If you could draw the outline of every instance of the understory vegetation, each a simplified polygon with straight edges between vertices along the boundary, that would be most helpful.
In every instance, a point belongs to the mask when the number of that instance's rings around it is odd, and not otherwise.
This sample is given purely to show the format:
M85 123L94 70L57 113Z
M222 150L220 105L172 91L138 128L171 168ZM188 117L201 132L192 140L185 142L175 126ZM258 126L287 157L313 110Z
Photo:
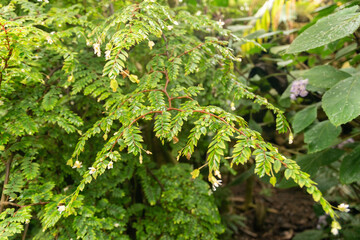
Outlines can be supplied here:
M314 1L180 0L158 1L62 0L1 0L0 5L0 152L1 165L0 239L263 239L259 229L264 232L263 219L270 210L263 207L254 194L256 185L263 196L271 197L273 189L297 188L300 193L313 197L311 212L316 216L317 224L301 230L293 230L289 239L360 239L360 233L360 56L360 14L359 1ZM237 190L243 192L242 206L231 200ZM255 228L248 222L249 208L256 212Z

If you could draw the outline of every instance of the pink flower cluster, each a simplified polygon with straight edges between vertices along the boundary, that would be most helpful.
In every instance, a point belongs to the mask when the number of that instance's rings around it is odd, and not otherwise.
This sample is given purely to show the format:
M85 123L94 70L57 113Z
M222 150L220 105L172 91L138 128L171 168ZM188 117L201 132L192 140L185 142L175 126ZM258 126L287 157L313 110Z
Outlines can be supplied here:
M297 100L295 99L299 96L303 97L307 96L308 92L306 89L306 85L308 84L308 79L303 79L305 80L297 80L293 82L290 90L291 94L290 95L291 100Z

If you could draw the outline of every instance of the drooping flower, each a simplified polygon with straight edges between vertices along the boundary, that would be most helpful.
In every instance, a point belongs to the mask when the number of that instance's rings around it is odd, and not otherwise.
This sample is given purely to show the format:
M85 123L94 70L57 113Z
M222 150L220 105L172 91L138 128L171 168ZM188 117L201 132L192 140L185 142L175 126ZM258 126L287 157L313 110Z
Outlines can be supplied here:
M216 191L216 187L217 188L222 185L222 180L220 179L216 179L214 176L210 176L212 177L209 177L209 181L212 183L212 187L213 191Z
M65 211L66 207L65 205L59 205L61 206L57 206L57 210L58 210L60 214L64 211Z
M217 170L214 172L215 176L216 176L220 178L221 178L221 174L219 170Z
M340 224L336 221L333 221L331 225L331 233L334 235L338 235L339 231L341 228Z
M81 168L82 166L82 162L81 162L77 160L74 164L72 168Z
M348 204L342 203L339 205L337 206L339 207L337 207L339 211L344 212L349 212L350 211L349 206Z
M100 43L95 43L94 45L93 43L94 53L95 54L99 57L101 56L101 54Z
M217 180L212 183L212 187L213 191L216 191L216 187L217 188L222 185L222 180Z
M167 26L167 28L168 30L172 30L174 28L172 27L174 26L171 25Z
M106 60L110 59L111 54L111 50L107 50L106 52L105 50L105 58Z
M110 161L107 166L108 169L112 169L113 167L113 163L114 162Z
M95 173L96 171L97 170L93 167L91 167L87 169L91 170L89 172L90 176L91 175Z
M233 111L237 110L236 109L234 102L231 102L230 105L231 110Z
M148 44L148 45L150 49L151 51L152 49L155 44L153 41L149 41Z
M290 90L291 94L290 95L291 100L297 100L295 99L299 96L304 97L308 95L308 91L306 90L306 86L308 83L308 79L300 79L302 80L297 80L293 82Z
M337 228L333 228L332 227L331 232L333 235L338 235L339 232Z

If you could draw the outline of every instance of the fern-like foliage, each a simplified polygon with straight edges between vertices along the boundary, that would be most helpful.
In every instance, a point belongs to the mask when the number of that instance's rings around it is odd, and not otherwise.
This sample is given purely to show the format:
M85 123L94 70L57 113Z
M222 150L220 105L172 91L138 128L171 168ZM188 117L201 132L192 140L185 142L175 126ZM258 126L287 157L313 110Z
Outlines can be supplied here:
M284 177L293 179L300 187L304 187L335 221L337 216L307 173L302 172L296 162L281 155L275 147L264 141L259 133L249 128L245 120L222 103L246 98L272 111L276 117L276 129L280 134L290 130L282 111L257 94L237 77L234 67L240 60L230 47L230 42L243 43L247 41L233 35L219 23L206 16L193 14L184 9L172 9L156 1L147 0L137 4L130 4L126 1L115 1L119 9L105 19L94 8L90 10L80 4L52 8L44 1L14 0L0 6L0 55L2 59L0 67L0 145L4 190L1 198L0 239L18 238L30 226L32 239L130 239L135 237L139 239L215 239L224 231L208 184L200 178L200 168L192 170L189 164L154 164L154 158L172 162L195 159L194 153L205 138L209 140L203 165L208 167L208 179L215 189L220 183L222 165L245 164L252 157L258 177L270 176L270 181L274 186L276 182L275 174L284 169ZM167 150L170 145L178 154L172 157ZM165 146L159 150L158 141Z

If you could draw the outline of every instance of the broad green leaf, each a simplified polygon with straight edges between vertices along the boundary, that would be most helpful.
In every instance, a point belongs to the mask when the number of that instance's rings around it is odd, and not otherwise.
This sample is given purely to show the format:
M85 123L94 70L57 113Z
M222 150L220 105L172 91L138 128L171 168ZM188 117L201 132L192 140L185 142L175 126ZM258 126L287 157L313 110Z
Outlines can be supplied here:
M346 123L352 120L357 117L360 113L360 76L355 76L341 81L334 86L324 94L322 102L323 108L329 119L332 123L336 126Z
M304 73L303 77L308 79L309 80L309 84L315 86L315 87L326 88L330 88L340 81L349 77L351 77L351 75L345 72L338 70L331 66L327 65L323 65L321 66L317 66Z
M344 157L343 161L340 168L340 179L341 183L346 184L350 184L354 182L360 182L360 146L358 146L348 155Z
M313 123L317 116L317 107L315 106L310 106L300 111L294 116L293 125L294 132L295 134L300 132Z
M323 151L312 154L308 154L300 156L296 158L296 161L303 171L309 174L310 174L313 178L321 166L330 164L331 163L337 160L341 157L344 152L343 150L330 148Z
M315 24L306 30L294 40L288 49L286 53L292 54L301 52L316 48L327 44L347 36L355 32L360 25L360 13L356 12L359 6L353 6L353 7L342 10L321 19Z
M320 240L322 239L322 235L323 231L321 230L306 230L306 231L296 234L293 240Z
M305 133L305 137L304 141L308 144L309 153L312 153L320 151L324 149L333 145L341 132L341 127L336 127L328 120L326 120L316 125L307 131Z

